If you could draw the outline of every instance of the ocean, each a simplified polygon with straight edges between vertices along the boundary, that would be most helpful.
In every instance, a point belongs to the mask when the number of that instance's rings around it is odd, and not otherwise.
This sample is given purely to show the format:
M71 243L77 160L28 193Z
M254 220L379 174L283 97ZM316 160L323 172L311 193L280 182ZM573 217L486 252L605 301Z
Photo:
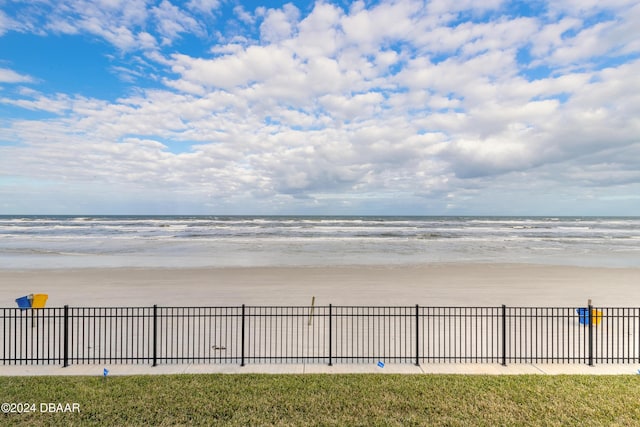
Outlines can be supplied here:
M612 267L640 267L640 217L498 217L308 216L0 216L0 269L17 269L115 267L218 267L241 266L307 266L451 263L456 262L479 263L520 263Z

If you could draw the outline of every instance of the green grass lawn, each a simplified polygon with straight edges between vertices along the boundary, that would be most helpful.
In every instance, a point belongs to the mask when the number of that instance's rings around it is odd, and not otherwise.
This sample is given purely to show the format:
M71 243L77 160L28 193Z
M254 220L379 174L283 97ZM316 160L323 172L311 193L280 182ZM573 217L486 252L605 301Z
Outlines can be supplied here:
M0 415L0 425L102 425L115 426L138 425L364 425L437 425L456 426L479 425L532 425L583 426L640 425L640 376L502 376L353 374L349 375L183 375L108 377L0 377L0 401L5 402L27 402L36 404L36 413L13 413ZM40 413L40 403L79 403L81 413Z

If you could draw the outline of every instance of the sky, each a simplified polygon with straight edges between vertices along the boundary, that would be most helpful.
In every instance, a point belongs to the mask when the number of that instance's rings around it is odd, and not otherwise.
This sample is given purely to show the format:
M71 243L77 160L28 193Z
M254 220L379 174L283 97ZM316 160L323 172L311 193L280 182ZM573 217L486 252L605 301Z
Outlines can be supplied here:
M614 0L491 0L242 2L231 0L0 0L0 214L209 214L434 215L640 215L640 1Z

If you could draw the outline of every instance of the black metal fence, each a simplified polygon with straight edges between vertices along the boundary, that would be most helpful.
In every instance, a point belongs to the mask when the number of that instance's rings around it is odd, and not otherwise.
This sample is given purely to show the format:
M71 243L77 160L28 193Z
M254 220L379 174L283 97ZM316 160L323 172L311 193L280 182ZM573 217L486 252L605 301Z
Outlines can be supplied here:
M499 363L505 365L509 363L640 363L640 308L498 307L404 307L326 306L268 307L243 305L238 307L110 307L92 308L74 307L31 309L1 308L0 354L4 365L27 364L69 364L113 363L142 364L213 363L255 364L260 363L312 363L319 364L350 363Z

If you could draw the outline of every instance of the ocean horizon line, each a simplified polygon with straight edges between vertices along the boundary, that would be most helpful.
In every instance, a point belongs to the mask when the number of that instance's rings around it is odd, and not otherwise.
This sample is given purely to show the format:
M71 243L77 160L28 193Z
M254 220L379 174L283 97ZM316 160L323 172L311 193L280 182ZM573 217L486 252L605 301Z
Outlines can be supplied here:
M0 214L0 218L143 218L147 217L166 218L271 218L462 218L524 218L547 219L552 220L556 218L560 219L587 218L626 218L635 219L640 218L640 215L597 215L593 214L579 215L555 215L551 214L547 215L540 214L502 215L480 214L363 214L251 214L174 214L168 213L140 214L136 213L102 214L98 213L90 214L83 213L73 214L39 213L41 214Z

